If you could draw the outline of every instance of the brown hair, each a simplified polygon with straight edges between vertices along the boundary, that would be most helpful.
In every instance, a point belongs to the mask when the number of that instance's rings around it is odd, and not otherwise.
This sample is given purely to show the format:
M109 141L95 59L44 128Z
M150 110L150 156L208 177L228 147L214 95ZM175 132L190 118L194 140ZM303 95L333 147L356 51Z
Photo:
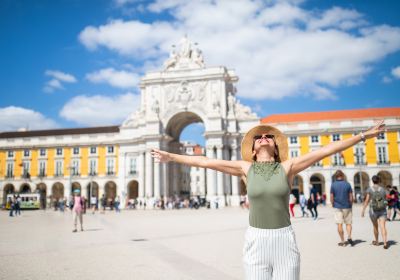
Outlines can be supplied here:
M334 173L336 174L334 175L336 179L342 178L343 180L345 177L344 173L340 170L338 170Z

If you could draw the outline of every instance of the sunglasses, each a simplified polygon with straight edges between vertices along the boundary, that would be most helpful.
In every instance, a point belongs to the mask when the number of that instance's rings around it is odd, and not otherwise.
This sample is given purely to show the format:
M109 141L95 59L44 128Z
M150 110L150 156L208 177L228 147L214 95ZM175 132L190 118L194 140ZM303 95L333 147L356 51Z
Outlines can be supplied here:
M265 134L263 135L255 135L253 138L254 141L262 139L273 139L275 138L274 135L270 134Z

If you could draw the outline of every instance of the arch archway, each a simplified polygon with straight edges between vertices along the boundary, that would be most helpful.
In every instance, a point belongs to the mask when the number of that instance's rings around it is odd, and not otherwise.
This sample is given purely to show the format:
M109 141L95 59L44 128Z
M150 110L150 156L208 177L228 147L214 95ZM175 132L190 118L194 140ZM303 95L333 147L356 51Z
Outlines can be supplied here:
M112 181L108 181L105 185L104 190L105 188L105 196L107 203L107 205L113 208L113 201L115 200L117 191L117 187L116 183Z
M58 182L57 182L53 184L52 189L52 200L54 201L58 201L60 199L64 199L64 185L62 183Z
M136 199L139 195L139 191L138 189L139 185L138 181L134 180L133 180L128 183L128 199Z
M197 113L186 111L188 112L179 112L172 116L167 122L165 133L169 136L168 149L170 152L182 154L199 155L203 154L200 146L196 146L197 143L191 143L197 140L195 140L188 142L182 143L181 140L189 140L187 139L181 139L182 137L183 131L192 126L202 126L202 129L198 128L194 130L203 130L201 137L204 137L205 124L201 117ZM197 183L196 188L205 192L198 194L202 196L208 194L206 180L197 179L202 176L202 172L195 168L176 164L171 164L168 168L168 175L169 184L168 182L169 189L165 191L170 195L174 194L186 197L190 196L191 192L191 186ZM162 192L161 195L165 195Z
M30 193L32 192L31 188L29 184L24 183L24 184L21 185L19 191L21 193Z
M381 185L384 187L391 185L392 187L393 179L392 175L389 171L383 170L382 170L377 173L381 180Z
M40 205L41 209L45 209L46 207L47 190L47 186L43 183L38 183L36 187L36 191L39 193L40 197Z
M357 193L364 194L367 189L370 185L370 180L368 174L365 172L357 172L354 176L353 180L354 186L354 191L357 196Z
M324 176L318 173L314 173L310 178L310 185L315 187L320 194L321 195L325 193L325 181Z
M98 200L99 196L99 186L97 182L94 181L90 182L89 182L87 186L87 197L89 201L92 196L97 198Z
M15 188L13 184L6 184L3 189L3 205L5 205L7 201L7 196L8 194L12 194L15 193Z
M299 198L301 192L304 192L304 187L303 178L299 175L295 175L293 179L292 186L292 192L295 197L296 197L298 203L300 201Z

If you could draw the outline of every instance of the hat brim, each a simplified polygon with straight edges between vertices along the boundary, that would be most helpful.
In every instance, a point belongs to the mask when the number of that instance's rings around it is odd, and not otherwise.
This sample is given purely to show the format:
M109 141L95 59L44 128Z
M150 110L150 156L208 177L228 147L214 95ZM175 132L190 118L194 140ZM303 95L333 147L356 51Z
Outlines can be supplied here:
M243 138L241 147L241 151L242 159L246 161L253 161L252 150L253 145L253 141L254 136L258 135L267 134L271 134L275 136L275 141L277 145L279 150L279 154L281 162L286 161L288 157L288 145L287 138L281 131L274 127L265 124L261 124L254 127L247 132Z

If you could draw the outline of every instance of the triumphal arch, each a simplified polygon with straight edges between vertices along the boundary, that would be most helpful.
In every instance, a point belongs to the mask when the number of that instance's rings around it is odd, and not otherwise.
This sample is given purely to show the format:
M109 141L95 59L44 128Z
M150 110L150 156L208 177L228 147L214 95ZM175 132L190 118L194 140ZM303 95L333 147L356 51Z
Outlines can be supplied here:
M137 181L139 198L159 198L179 194L180 189L179 174L180 167L176 163L161 164L155 163L150 154L152 147L177 153L181 152L182 146L179 141L180 134L185 127L191 124L200 122L204 124L205 132L205 156L212 158L232 160L240 159L240 143L245 132L253 126L259 123L259 118L252 112L250 108L240 103L236 96L236 89L235 85L238 79L234 71L222 66L211 67L206 66L201 50L185 36L172 50L161 71L147 73L140 81L141 102L139 108L124 121L120 128L120 138L119 164L120 170L127 170L128 158L137 157ZM240 179L211 170L206 170L205 186L199 195L204 196L209 200L218 199L221 205L239 205ZM120 172L120 182L122 186L127 186L126 177Z

